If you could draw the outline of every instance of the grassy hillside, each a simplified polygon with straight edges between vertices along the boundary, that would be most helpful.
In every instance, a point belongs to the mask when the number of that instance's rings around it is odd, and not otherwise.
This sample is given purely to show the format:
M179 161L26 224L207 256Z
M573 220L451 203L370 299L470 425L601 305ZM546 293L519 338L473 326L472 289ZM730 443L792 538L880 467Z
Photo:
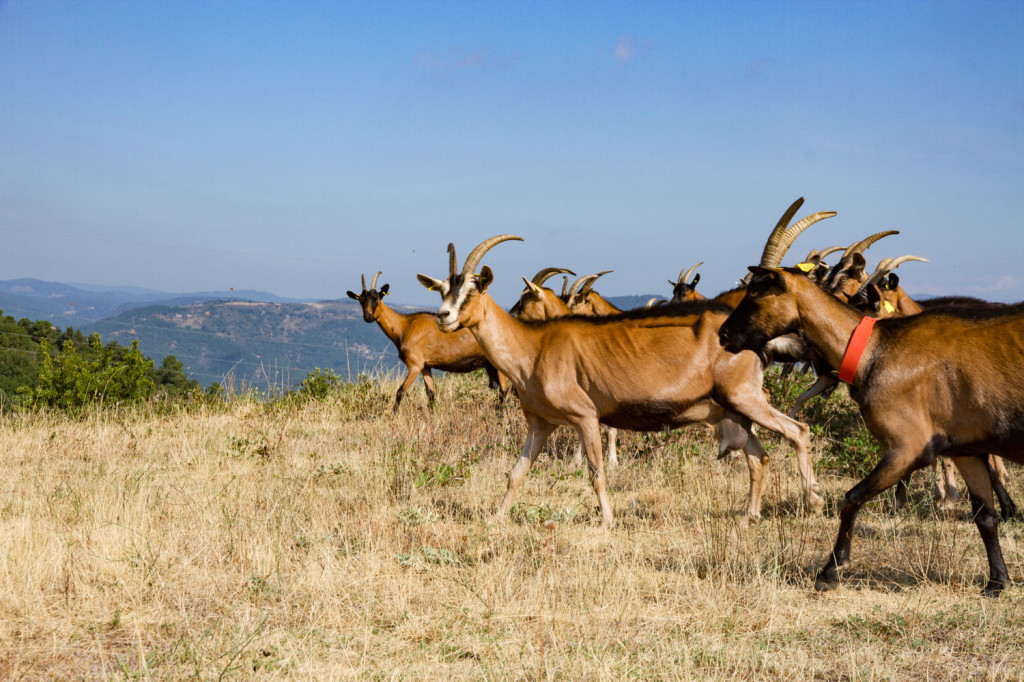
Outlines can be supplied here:
M568 464L575 437L560 429L538 460L505 524L488 525L525 434L516 402L497 412L483 376L449 376L438 382L438 408L428 412L421 386L412 391L397 418L389 415L395 382L346 384L321 401L286 399L127 412L98 412L73 421L55 414L21 413L0 419L0 656L0 679L899 679L1013 679L1024 671L1024 587L1013 586L994 602L979 595L988 567L965 501L950 518L935 517L925 475L912 486L913 509L893 514L888 497L869 504L861 513L853 557L836 591L817 595L810 586L834 539L842 493L854 482L831 454L856 410L840 390L815 415L815 464L828 502L824 516L804 516L794 458L788 448L765 436L775 462L767 483L764 521L744 531L733 520L746 500L747 474L743 461L717 461L714 444L700 426L670 434L621 434L619 467L609 473L617 530L603 533L587 475ZM1024 527L1006 522L999 530L1011 576L1019 581L1024 557Z

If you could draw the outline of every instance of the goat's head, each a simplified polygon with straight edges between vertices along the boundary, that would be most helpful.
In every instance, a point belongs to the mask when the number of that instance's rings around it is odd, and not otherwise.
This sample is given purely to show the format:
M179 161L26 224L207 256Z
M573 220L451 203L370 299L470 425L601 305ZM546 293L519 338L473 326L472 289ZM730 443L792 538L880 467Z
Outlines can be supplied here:
M845 302L855 295L870 276L865 272L866 260L863 254L873 243L887 236L899 234L898 230L887 230L872 235L847 247L838 263L830 269L827 275L822 279L821 284L823 288Z
M576 275L573 271L563 268L546 268L536 274L532 280L523 279L526 286L519 299L510 312L515 316L524 321L539 321L563 316L570 313L569 307L563 299L551 289L543 287L547 279L556 274L565 273Z
M694 275L692 280L688 281L691 274L704 262L700 262L688 269L682 269L676 282L669 280L669 284L673 287L673 295L671 299L671 303L678 303L688 301L703 300L705 297L696 291L696 286L699 281L700 277L699 273Z
M899 278L894 271L901 264L909 261L930 262L928 259L913 255L905 255L897 258L886 258L881 261L871 275L854 294L848 297L848 302L855 307L862 310L867 314L878 317L888 317L894 313L899 304Z
M790 290L793 285L813 286L799 269L774 269L750 266L752 277L749 282L744 297L719 329L719 339L725 350L736 353L746 349L760 353L769 341L780 336L799 331L799 319L795 298Z
M598 314L595 308L595 299L600 295L593 291L593 286L597 279L606 274L613 272L609 270L583 276L576 280L569 288L567 304L574 315L591 316Z
M480 312L479 297L486 291L493 279L493 271L486 265L477 274L475 271L484 254L491 248L501 242L511 240L522 240L521 237L506 234L493 237L479 244L466 259L461 272L457 271L457 261L454 245L450 243L448 247L449 259L449 274L446 280L438 280L422 274L417 275L418 281L428 289L441 292L442 302L437 313L437 324L442 331L451 332L460 328L474 325L478 320L477 316Z
M352 291L347 291L347 295L361 304L364 320L369 323L376 321L380 315L383 296L388 295L389 284L385 284L378 290L376 289L377 281L382 271L376 271L378 272L373 276L369 290L366 286L365 275L362 275L362 290L361 294L356 294Z

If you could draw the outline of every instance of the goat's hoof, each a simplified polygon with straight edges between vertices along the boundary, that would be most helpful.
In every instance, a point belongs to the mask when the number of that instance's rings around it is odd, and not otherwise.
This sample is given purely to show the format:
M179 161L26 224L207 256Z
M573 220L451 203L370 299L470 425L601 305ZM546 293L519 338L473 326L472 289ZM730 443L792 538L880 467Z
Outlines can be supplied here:
M998 598L1005 587L1005 585L1003 581L990 580L982 591L982 595L988 598Z
M823 512L825 505L825 499L818 493L812 493L805 501L805 503L809 513L813 515L817 515Z
M830 575L823 572L817 576L814 585L814 589L819 592L825 592L830 591L836 588L837 582L836 574L833 571Z

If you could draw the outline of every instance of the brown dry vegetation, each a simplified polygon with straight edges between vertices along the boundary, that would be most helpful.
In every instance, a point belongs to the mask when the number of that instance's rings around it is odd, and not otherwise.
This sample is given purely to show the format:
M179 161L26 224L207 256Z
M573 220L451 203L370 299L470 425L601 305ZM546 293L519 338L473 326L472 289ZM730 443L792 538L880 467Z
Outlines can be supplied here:
M924 475L913 485L914 510L892 514L889 497L870 504L860 518L852 567L842 572L839 590L819 596L810 586L836 535L836 504L854 479L817 469L829 502L824 517L805 518L791 450L766 439L775 456L761 525L742 531L734 522L748 492L745 463L714 460L714 445L700 427L673 434L622 434L620 467L609 474L618 528L608 535L600 530L595 496L585 476L567 463L575 438L560 430L532 473L506 525L487 528L525 431L515 400L499 413L482 377L449 376L438 382L438 409L427 412L422 387L412 391L397 418L389 414L396 383L351 385L324 401L237 401L229 406L132 412L99 411L79 419L39 413L6 416L0 422L0 673L2 679L622 679L1004 679L1024 676L1024 587L1010 587L998 601L979 596L988 565L964 500L953 519L934 516ZM1022 523L1005 523L1000 534L1012 578L1021 579ZM1010 493L1024 498L1014 479Z

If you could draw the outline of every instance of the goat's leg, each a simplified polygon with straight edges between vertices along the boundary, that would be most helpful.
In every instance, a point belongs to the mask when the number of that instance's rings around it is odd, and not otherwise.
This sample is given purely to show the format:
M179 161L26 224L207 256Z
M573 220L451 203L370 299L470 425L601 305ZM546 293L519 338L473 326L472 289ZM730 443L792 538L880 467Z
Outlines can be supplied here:
M506 494L495 514L493 521L499 523L504 521L510 508L515 495L523 483L530 468L543 447L548 437L556 426L532 414L525 413L528 430L520 456L510 475Z
M422 371L422 375L428 400L428 407L433 408L434 406L435 396L433 379L431 370L429 367L425 367Z
M837 570L849 562L851 540L857 514L865 503L893 485L912 470L914 462L923 448L909 454L906 449L888 451L870 474L846 493L840 516L840 524L836 542L828 561L815 579L815 590L822 591L834 588L837 581Z
M715 436L718 440L719 460L734 452L743 451L747 459L750 483L747 512L736 520L742 527L747 527L751 521L757 522L760 518L763 477L768 463L768 455L752 430L750 421L742 417L724 412L718 415L710 415L706 422L712 429Z
M811 513L818 513L824 508L824 499L814 476L810 453L810 430L807 425L792 418L773 408L766 400L759 384L745 383L734 387L723 397L729 409L762 427L773 431L781 435L791 443L796 452L806 507Z
M751 428L748 432L747 442L744 448L746 455L750 480L750 486L747 511L745 521L756 521L760 519L762 492L763 494L763 480L769 469L770 459L766 451L756 435ZM747 525L742 520L742 525Z
M1020 513L1015 503L1006 489L1006 468L1002 458L996 455L989 455L987 461L990 479L992 487L1000 506L1001 516L1004 521L1013 518L1020 518Z
M836 378L826 374L820 374L814 384L798 396L793 406L787 415L791 418L795 418L803 408L804 404L814 397L835 386L838 382Z
M618 465L616 439L617 441L617 429L611 427L607 427L608 451L607 463L610 468ZM582 439L578 439L576 447L574 451L572 461L574 466L578 468L583 466L583 459L584 447Z
M509 383L507 377L496 369L492 364L486 363L484 368L489 380L489 388L494 389L498 392L498 406L503 404L509 389Z
M909 487L912 477L912 471L900 479L895 486L895 501L894 506L895 510L901 510L907 506L909 499Z
M617 441L617 429L608 426L607 431L607 457L606 462L609 467L614 467L618 465L617 450L616 439Z
M603 460L599 420L592 418L579 422L576 427L580 441L585 449L591 481L598 500L602 515L602 526L609 531L614 525L612 509L607 496L605 469Z
M939 512L945 513L952 512L956 502L961 498L956 486L955 465L948 457L938 457L933 465L937 476L935 495L936 507Z
M966 481L970 497L973 516L982 538L988 559L990 571L989 580L983 591L983 595L989 597L998 597L1001 591L1011 582L1004 562L998 536L999 517L994 506L987 456L955 457L955 464Z
M393 413L397 414L400 403L404 395L419 375L421 369L419 366L407 365L407 374L402 384L399 388L396 394L395 403L393 410Z

